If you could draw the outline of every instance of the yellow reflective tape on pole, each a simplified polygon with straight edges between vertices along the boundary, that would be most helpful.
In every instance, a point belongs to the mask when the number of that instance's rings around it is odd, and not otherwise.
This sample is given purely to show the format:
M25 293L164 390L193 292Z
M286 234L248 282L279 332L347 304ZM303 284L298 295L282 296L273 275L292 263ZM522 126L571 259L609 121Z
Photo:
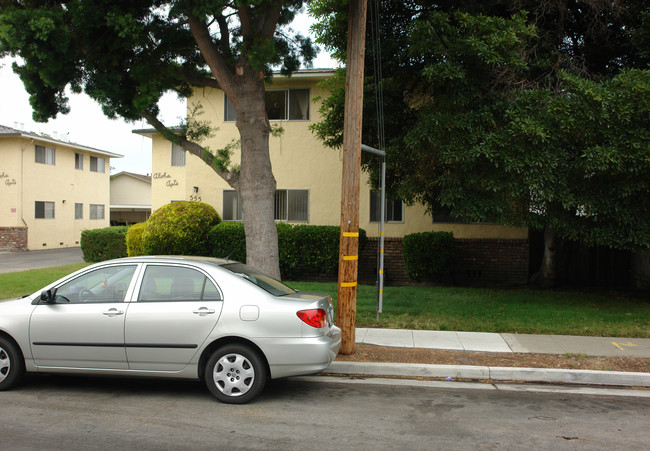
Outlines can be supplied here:
M357 282L343 282L339 285L342 287L355 287L357 286Z
M343 232L343 236L346 237L358 238L359 237L359 233L357 232Z
M343 260L346 261L351 261L358 260L358 255L353 255L351 256L343 256Z

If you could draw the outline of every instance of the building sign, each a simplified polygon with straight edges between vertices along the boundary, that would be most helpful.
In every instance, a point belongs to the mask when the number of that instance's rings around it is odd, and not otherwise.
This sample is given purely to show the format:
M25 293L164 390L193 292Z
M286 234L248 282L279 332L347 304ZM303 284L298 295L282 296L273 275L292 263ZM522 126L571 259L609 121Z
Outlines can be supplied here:
M0 179L5 179L3 183L7 186L16 185L17 183L16 179L15 178L11 178L8 174L3 171L1 172L0 173Z

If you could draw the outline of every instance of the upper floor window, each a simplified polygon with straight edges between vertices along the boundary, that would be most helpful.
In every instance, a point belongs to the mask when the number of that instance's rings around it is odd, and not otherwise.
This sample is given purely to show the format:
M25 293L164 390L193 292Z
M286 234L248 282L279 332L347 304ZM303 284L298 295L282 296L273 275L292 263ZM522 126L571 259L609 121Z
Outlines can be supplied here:
M172 143L171 150L171 166L185 166L186 162L186 156L185 151L179 144Z
M83 170L83 154L77 153L75 153L75 169L82 170Z
M105 219L105 206L101 204L90 204L89 215L90 213L90 219L93 220L98 220Z
M277 221L308 222L309 218L309 190L277 190L275 194L274 205L274 219ZM238 193L233 190L225 190L223 193L223 220L232 221L239 221L243 220L241 201Z
M94 172L103 173L105 172L105 159L101 157L97 157L91 156L90 159L90 171Z
M48 201L35 201L35 219L55 219L55 203Z
M399 199L392 201L386 200L385 207L385 222L404 222L404 203ZM379 222L381 215L380 207L381 205L381 192L370 190L370 222Z
M288 89L286 90L270 90L265 92L266 109L269 120L309 120L310 116L310 89ZM224 118L225 121L236 121L236 112L232 103L229 98L225 95Z
M39 145L35 145L35 162L37 163L53 165L55 164L55 148L47 147Z

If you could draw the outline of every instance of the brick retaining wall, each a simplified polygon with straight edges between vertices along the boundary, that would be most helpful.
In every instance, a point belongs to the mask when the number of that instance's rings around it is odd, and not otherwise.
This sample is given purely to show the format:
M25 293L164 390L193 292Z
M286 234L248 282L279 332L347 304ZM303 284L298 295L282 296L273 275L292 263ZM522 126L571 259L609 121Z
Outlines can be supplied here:
M0 227L0 250L8 251L27 251L27 227Z
M529 255L529 247L528 240L502 239L456 239L456 256L455 269L452 275L454 283L461 286L474 285L521 285L526 283L528 279ZM385 238L384 264L385 270L385 285L411 285L415 284L406 274L402 253L402 238ZM369 238L367 246L360 255L359 270L359 281L363 283L376 284L377 253L378 243L378 238Z

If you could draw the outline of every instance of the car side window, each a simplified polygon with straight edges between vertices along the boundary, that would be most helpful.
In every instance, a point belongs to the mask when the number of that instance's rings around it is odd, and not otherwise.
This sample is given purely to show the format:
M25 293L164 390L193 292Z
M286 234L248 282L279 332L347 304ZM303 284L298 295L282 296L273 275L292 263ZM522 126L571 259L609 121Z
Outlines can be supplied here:
M195 301L219 301L221 297L217 287L202 273L194 269L175 266L151 265L146 268L138 297L138 302L172 302Z
M56 303L104 303L123 302L127 291L133 277L137 265L119 265L100 268L76 277L57 288L55 300Z

